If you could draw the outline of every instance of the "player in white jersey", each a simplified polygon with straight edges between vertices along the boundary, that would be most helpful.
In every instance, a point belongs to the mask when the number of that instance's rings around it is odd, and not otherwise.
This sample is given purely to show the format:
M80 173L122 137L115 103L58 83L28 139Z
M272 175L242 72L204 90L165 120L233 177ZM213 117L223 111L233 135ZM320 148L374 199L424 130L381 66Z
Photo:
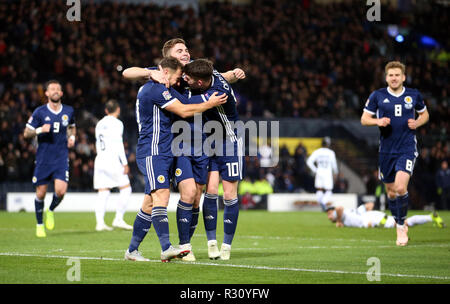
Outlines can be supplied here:
M307 164L310 169L315 175L315 184L317 200L321 206L323 211L327 210L326 209L326 205L329 201L331 197L334 184L334 174L338 174L338 171L335 153L329 148L331 141L329 137L325 137L322 143L322 147L316 150L311 154L307 160Z
M377 227L392 228L396 227L396 222L393 216L389 216L385 213L377 210L372 210L373 206L373 203L366 203L365 205L361 205L356 209L345 209L341 206L327 208L327 217L331 222L336 223L336 227L345 227L368 228ZM446 226L441 217L435 212L428 215L415 215L410 217L405 220L405 225L408 227L433 222L437 227L442 228L446 227Z
M105 110L106 115L97 124L95 130L97 155L95 159L94 168L94 189L98 190L98 199L95 206L96 226L96 231L110 231L114 229L104 223L104 218L106 207L112 188L119 188L120 193L116 208L116 214L112 224L113 227L131 230L133 227L125 222L123 218L132 190L128 176L129 169L123 143L123 132L124 128L123 124L118 118L120 114L120 107L117 101L110 100L106 103Z

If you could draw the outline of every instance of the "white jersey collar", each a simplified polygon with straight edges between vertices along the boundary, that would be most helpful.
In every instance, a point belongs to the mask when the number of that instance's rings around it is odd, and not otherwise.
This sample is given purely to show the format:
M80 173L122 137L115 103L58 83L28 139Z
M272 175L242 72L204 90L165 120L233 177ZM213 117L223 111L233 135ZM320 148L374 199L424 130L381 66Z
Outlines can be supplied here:
M50 112L56 115L59 115L57 114L61 113L62 109L63 109L63 105L61 103L61 106L59 110L58 111L54 111L50 106L49 103L47 103L47 107Z
M404 85L402 91L398 94L393 93L390 89L388 85L387 90L387 92L391 95L398 98L399 97L404 94L405 90L405 89Z

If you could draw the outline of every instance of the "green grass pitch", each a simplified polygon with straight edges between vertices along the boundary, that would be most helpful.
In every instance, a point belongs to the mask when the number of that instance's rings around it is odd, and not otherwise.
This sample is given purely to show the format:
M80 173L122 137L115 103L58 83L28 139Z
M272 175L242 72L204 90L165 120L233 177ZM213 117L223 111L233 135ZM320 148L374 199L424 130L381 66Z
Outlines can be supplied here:
M409 233L411 239L407 247L396 247L395 242L395 230L382 228L369 229L347 228L337 228L327 220L325 214L316 212L271 213L266 211L241 211L230 261L212 261L207 258L206 238L201 215L197 229L192 240L193 248L197 261L192 263L177 261L162 264L159 259L160 246L153 227L139 249L152 262L134 262L122 260L131 237L131 231L117 230L110 232L95 232L95 217L93 213L62 213L55 212L55 229L47 232L47 238L38 239L35 235L35 217L33 213L14 213L0 212L0 283L94 283L107 284L112 283L187 284L248 284L353 283L386 284L425 283L429 284L450 283L450 228L439 229L431 223L410 228ZM379 259L380 281L368 281L367 273L375 264L367 264L370 257ZM68 281L67 274L73 265L70 258L79 259L80 281ZM173 244L177 244L178 238L174 213L169 213L170 237ZM220 245L223 235L223 224L218 220L218 241ZM125 220L132 224L137 213L129 212L125 215ZM441 212L444 221L450 224L450 212ZM106 223L111 224L114 214L107 212ZM426 213L422 211L410 211L409 215Z

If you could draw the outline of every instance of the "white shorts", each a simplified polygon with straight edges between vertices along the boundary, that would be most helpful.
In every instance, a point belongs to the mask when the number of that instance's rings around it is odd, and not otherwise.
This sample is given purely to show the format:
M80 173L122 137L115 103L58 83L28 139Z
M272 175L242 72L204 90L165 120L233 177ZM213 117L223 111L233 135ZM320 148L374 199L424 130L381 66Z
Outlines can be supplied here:
M121 187L130 184L129 179L127 175L123 173L123 167L116 167L108 169L104 168L94 167L94 176L93 180L94 184L94 189L97 189Z
M333 188L333 179L332 175L328 174L322 174L318 173L320 174L316 174L315 179L315 188L318 189L332 190Z
M364 227L367 229L370 223L371 227L377 227L385 216L385 213L380 211L369 211L365 213L361 215L363 216L364 222Z

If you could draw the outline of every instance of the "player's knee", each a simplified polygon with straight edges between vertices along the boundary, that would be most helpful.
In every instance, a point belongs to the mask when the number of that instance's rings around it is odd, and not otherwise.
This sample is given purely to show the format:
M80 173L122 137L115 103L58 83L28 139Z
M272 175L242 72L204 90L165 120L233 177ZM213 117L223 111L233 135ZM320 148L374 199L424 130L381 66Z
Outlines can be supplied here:
M181 200L184 202L189 204L193 204L196 198L196 196L197 192L195 188L191 189L184 189L184 190L180 195Z
M407 189L408 188L403 185L397 185L396 184L395 189L396 194L401 196L402 195L406 194L407 190Z

